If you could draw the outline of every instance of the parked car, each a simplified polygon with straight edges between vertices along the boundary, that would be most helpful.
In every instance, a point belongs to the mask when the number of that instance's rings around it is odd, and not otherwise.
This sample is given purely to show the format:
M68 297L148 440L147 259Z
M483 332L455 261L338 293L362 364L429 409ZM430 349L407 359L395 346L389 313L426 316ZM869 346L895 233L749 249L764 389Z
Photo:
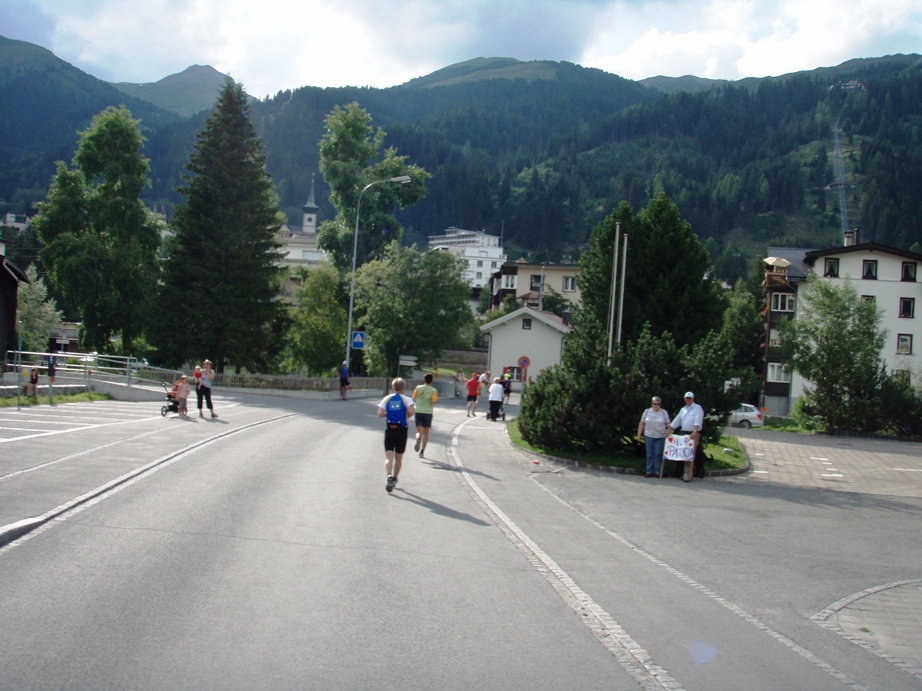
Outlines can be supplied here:
M747 429L753 427L761 427L764 425L762 412L754 406L749 404L741 404L740 407L732 412L729 418L729 424L739 426Z

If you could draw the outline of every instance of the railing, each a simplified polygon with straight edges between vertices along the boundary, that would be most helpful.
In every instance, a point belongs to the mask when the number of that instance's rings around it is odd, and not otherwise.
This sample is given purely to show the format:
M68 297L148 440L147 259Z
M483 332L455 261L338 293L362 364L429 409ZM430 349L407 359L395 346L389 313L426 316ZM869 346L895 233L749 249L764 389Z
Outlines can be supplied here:
M47 376L53 357L56 382L58 379L70 381L79 380L87 382L92 379L125 382L130 386L138 384L157 384L174 381L182 374L177 371L148 365L145 361L130 357L94 353L14 351L7 351L4 371L20 374L23 369L38 368L42 376Z
M192 380L192 371L182 371L155 367L135 358L94 353L49 353L25 351L7 351L4 372L17 373L16 381L23 380L20 371L38 366L41 377L47 377L51 357L55 358L56 383L82 383L88 387L91 381L105 381L132 386L159 386L162 382L173 383L184 373ZM213 383L214 387L272 391L303 391L324 393L333 396L339 393L339 377L307 377L297 374L238 374L231 372L215 373ZM390 384L390 378L380 377L351 377L352 391L380 392L382 396ZM417 384L423 384L422 379L407 378L408 396ZM449 378L444 383L445 391L436 381L436 386L445 396L453 386Z

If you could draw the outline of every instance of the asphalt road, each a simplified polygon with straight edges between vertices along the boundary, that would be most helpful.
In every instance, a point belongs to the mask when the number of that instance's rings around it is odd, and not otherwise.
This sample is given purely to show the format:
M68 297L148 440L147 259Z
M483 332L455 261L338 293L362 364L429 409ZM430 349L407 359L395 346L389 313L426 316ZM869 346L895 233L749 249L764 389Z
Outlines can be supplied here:
M875 473L849 472L810 484L808 471L784 472L802 457L758 430L744 433L763 473L690 483L574 470L534 458L509 446L502 424L465 416L462 402L453 398L438 405L430 447L422 460L409 450L397 490L385 493L381 426L373 401L301 402L262 396L216 396L219 419L161 417L155 404L99 403L0 413L0 525L10 540L0 551L0 689L340 689L918 689L922 679L810 618L850 594L884 583L922 577L919 519L922 473L904 472L906 490L897 495L875 483ZM877 452L858 450L855 457L878 458Z

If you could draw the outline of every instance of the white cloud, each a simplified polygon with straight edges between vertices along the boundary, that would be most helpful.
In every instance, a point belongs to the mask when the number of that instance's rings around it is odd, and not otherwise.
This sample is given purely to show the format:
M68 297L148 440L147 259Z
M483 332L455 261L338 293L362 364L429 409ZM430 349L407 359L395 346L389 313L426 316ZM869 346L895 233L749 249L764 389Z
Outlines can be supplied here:
M769 76L840 63L851 58L873 56L900 51L917 52L922 42L922 2L918 0L894 0L885 5L874 0L853 0L846 4L838 0L793 0L770 2L757 2L746 0L713 0L707 5L662 1L643 3L614 2L600 28L588 44L580 62L635 79L661 74L674 77L689 74L712 78L737 79L749 76Z
M300 0L112 0L21 0L23 7L55 24L45 47L92 74L111 81L153 82L194 64L209 64L239 81L256 97L299 86L391 86L474 57L506 56L521 59L569 60L636 79L661 74L729 78L772 75L839 63L849 58L918 51L922 41L922 0L720 0L701 5L697 0L402 0ZM0 26L20 27L21 20Z

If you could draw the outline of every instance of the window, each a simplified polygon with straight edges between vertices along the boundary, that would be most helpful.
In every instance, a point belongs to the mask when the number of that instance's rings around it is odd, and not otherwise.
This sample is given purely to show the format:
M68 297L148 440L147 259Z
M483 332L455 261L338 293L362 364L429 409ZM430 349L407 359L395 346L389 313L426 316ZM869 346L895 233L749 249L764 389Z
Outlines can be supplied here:
M903 262L902 269L901 280L907 282L916 282L917 278L917 264L914 262Z
M767 382L778 382L789 383L791 380L791 375L788 366L780 363L768 363Z
M563 290L566 292L571 292L576 290L576 277L568 276L563 277Z
M825 264L824 277L837 278L839 277L839 258L825 258Z
M774 293L772 296L772 311L789 312L794 312L795 297L793 294L783 293Z
M532 319L530 318L523 318L522 323L522 329L525 330L531 330L532 324Z
M530 286L530 290L537 291L541 289L542 283L542 277L539 273L538 275L531 275Z
M781 344L781 340L780 335L777 329L771 328L769 336L769 347L779 347Z
M518 367L507 367L505 373L511 374L511 381L519 382L522 381L522 369Z
M491 264L491 268L495 269L497 266L497 262L495 261L494 260Z
M872 295L862 295L861 298L862 300L873 303L876 303L876 296Z
M507 274L503 276L503 288L510 289L516 289L516 275L512 274Z
M477 273L476 271L476 279L478 279L478 280L483 278L483 276L482 272L478 271Z
M477 263L477 268L482 268L483 266L483 262L482 260L478 260Z
M877 267L878 263L877 260L864 260L863 263L862 275L863 279L873 280L877 280Z
M914 312L915 298L900 298L900 309L899 314L900 318L914 318Z
M897 345L897 354L903 354L907 355L912 354L912 350L913 334L898 334Z

